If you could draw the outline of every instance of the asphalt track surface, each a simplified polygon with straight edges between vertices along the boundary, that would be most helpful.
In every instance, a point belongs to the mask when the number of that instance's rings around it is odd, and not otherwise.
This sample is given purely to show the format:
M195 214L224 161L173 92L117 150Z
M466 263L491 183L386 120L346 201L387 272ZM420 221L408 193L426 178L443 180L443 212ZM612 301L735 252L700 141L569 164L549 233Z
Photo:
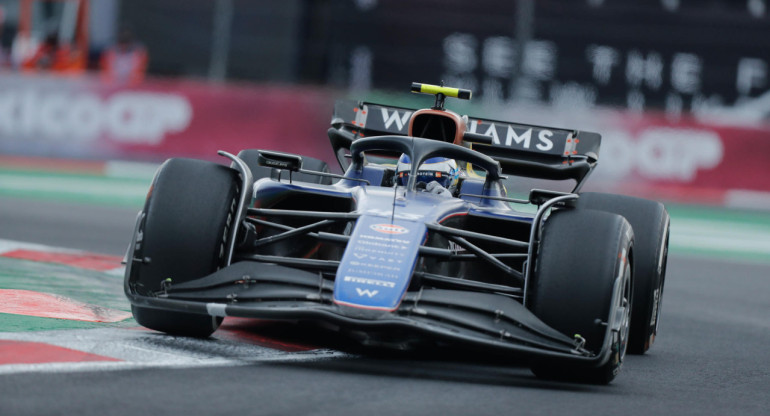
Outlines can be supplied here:
M252 361L242 365L211 365L203 367L157 367L96 371L68 371L0 373L0 415L138 415L142 414L229 415L385 415L389 414L496 415L502 414L643 415L768 415L770 410L770 262L742 262L672 254L669 263L659 337L653 349L645 356L629 356L619 377L608 387L548 382L536 379L525 366L473 362L454 357L431 359L408 357L367 357L345 354L320 354L317 359ZM91 206L0 198L0 238L76 248L114 255L122 254L133 225L136 209ZM186 340L149 333L158 342L183 345Z

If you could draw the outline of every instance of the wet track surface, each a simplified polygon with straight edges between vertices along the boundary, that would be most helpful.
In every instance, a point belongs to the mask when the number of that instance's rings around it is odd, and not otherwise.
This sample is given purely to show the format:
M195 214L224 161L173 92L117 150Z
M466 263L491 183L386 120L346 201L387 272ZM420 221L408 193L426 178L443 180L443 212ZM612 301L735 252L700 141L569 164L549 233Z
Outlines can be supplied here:
M251 337L227 338L234 331L218 331L216 340L204 341L182 339L130 328L109 328L122 335L110 337L111 342L152 350L156 362L137 366L95 366L79 372L65 366L30 371L0 370L0 415L35 414L254 414L505 414L603 414L765 415L770 404L770 262L743 262L676 255L670 257L658 342L646 356L629 356L620 376L609 387L547 382L535 378L525 366L469 362L453 356L436 359L365 357L326 350L298 351L278 355L252 339L260 334L260 328L238 328ZM37 202L0 198L1 238L121 255L133 226L136 209ZM69 330L70 342L98 346L103 328ZM57 339L58 331L44 331L17 335L23 339ZM107 344L91 349L96 352L113 347Z

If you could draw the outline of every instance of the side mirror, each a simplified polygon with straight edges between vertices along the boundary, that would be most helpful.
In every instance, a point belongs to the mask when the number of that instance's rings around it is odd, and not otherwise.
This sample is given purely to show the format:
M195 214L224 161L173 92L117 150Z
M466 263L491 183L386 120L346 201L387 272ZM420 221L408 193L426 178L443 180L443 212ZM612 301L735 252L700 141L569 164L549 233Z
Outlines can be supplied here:
M302 165L302 157L300 156L276 152L259 150L258 165L273 168L284 170L288 170L292 172L296 172L300 170Z
M531 189L529 197L529 202L535 205L540 206L552 199L555 198L568 195L574 195L570 193L539 189ZM564 201L563 204L570 207L574 207L577 199L577 195L575 199Z

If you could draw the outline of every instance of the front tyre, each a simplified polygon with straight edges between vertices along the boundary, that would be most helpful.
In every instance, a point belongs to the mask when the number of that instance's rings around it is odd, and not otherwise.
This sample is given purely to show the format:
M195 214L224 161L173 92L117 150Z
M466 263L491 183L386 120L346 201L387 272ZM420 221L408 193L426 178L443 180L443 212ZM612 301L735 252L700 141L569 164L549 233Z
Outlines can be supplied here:
M533 313L545 323L566 335L586 341L583 348L596 355L604 353L606 357L598 367L570 361L543 361L535 363L531 369L538 377L552 379L601 384L607 384L615 378L623 363L627 346L632 304L632 290L633 233L627 221L621 216L593 210L564 210L552 213L543 226L535 272L530 282L529 306Z
M655 201L621 195L597 193L581 193L577 203L578 209L588 209L605 211L620 215L626 218L633 228L635 237L634 285L634 311L632 317L628 353L643 354L651 347L657 334L665 279L669 238L669 216L663 204Z
M171 159L162 165L154 180L145 205L143 218L140 223L133 258L149 260L132 264L127 282L129 290L142 296L155 297L162 289L162 282L170 280L171 284L187 282L210 274L224 265L229 235L234 224L238 193L237 173L233 169L209 162L189 159ZM162 310L132 304L132 313L139 324L148 328L171 334L198 337L207 337L217 329L222 319L200 314Z

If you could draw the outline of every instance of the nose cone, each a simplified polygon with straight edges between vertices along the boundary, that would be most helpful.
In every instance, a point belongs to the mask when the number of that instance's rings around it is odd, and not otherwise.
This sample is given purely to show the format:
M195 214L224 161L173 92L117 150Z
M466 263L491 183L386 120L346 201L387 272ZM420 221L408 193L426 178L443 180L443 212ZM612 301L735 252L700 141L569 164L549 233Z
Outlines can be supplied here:
M409 285L417 260L419 247L425 237L426 227L422 222L414 222L396 218L366 215L359 217L337 271L334 290L334 303L351 308L376 311L392 311L397 309ZM348 311L355 314L360 316L360 312Z

